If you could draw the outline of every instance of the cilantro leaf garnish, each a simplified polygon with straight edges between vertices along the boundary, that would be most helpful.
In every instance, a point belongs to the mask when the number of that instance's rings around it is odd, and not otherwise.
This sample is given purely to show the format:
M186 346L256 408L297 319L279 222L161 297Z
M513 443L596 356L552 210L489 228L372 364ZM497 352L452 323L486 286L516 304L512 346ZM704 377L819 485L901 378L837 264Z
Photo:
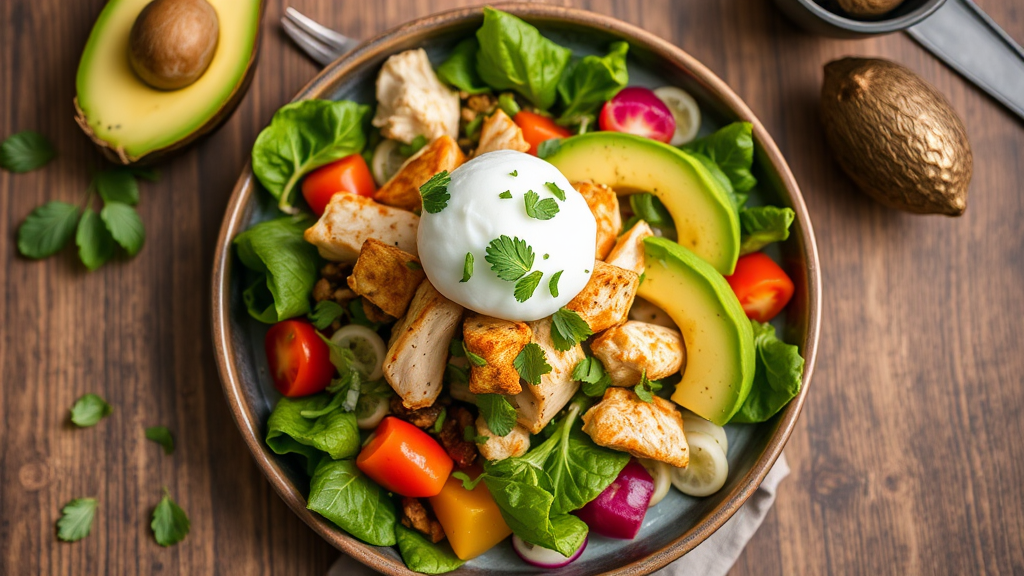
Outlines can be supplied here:
M162 546L171 546L183 540L188 534L190 530L190 522L183 509L178 506L170 497L164 488L164 496L160 502L153 511L151 525L156 541Z
M163 426L157 426L153 427L145 428L145 437L150 440L162 446L166 455L171 455L174 451L175 446L173 436L169 429Z
M90 427L95 425L103 418L112 413L112 407L101 397L95 394L90 393L84 395L77 400L71 409L71 419L74 424L80 427Z
M472 490L484 479L485 475L483 474L479 474L476 479L472 479L464 472L460 471L452 472L452 477L461 481L464 489L468 490ZM481 435L471 439L466 439L466 441L476 440L476 443L481 444L485 443L488 439L487 437Z
M447 169L433 176L419 188L423 203L423 209L427 212L432 214L437 213L444 209L447 205L450 195L447 190L447 185L452 181Z
M560 188L553 182L548 182L545 184L552 193L555 196L561 201L565 201L566 197L565 192Z
M543 274L540 270L534 271L518 280L515 285L514 292L514 296L518 302L522 303L529 299L534 293L542 278Z
M317 303L313 311L309 314L309 318L312 324L319 330L324 330L336 320L347 314L345 308L333 300L324 300Z
M513 197L511 192L509 191L511 190L507 190L499 194L499 198L506 199L510 199Z
M505 396L498 394L478 394L476 398L478 407L489 429L497 436L504 436L510 433L516 424L517 416L516 410L509 402Z
M611 378L606 372L600 360L594 357L586 357L576 365L571 376L573 380L582 382L582 390L585 395L592 397L597 397L602 396L607 388L611 383Z
M491 264L491 268L502 280L511 281L518 280L528 273L532 267L535 258L533 250L525 241L518 238L510 238L505 234L491 241L486 249L485 260Z
M654 392L655 392L661 389L661 383L656 381L652 381L647 378L646 369L644 369L641 374L640 380L634 388L634 391L641 400L647 403L652 403L654 400Z
M558 271L553 275L549 281L549 289L551 296L557 298L559 294L558 287L558 283L563 271Z
M469 378L467 368L451 363L446 365L443 379L445 383L452 384L468 384Z
M478 435L474 426L469 425L464 428L463 433L463 437L464 441L468 442L472 442L478 444L482 444L487 442L488 437L483 435Z
M39 207L32 211L18 230L17 241L18 250L24 256L35 259L45 258L55 253L65 246L74 235L79 217L79 209L74 205L58 201L52 201Z
M549 220L555 216L560 209L554 199L548 198L541 200L536 192L530 190L524 195L526 214L530 217L540 220Z
M62 516L57 522L57 535L60 540L68 542L78 541L89 535L98 504L96 498L76 498L67 503L61 510Z
M562 307L552 317L552 341L556 349L560 351L567 351L588 337L593 333L585 320L572 310Z
M473 274L474 270L474 264L475 258L473 254L469 252L466 253L464 265L463 276L459 283L464 283L469 281Z
M441 411L437 417L434 424L432 428L433 432L439 434L442 429L447 416L447 412L444 406Z
M458 338L454 338L450 341L449 348L449 354L454 357L459 358L465 357L465 352L464 341Z
M52 160L56 155L56 151L53 146L42 134L32 131L23 131L12 135L0 144L0 167L11 172L20 173L26 172L40 168Z
M513 365L516 370L523 379L533 385L540 385L542 375L550 373L553 369L546 361L546 357L544 351L538 344L531 342L525 346L513 361Z
M463 340L463 351L466 357L472 365L478 367L482 367L487 365L487 361L482 357L469 350L469 348L465 344Z
M518 175L518 171L516 170L514 170L508 174L512 177L517 177Z

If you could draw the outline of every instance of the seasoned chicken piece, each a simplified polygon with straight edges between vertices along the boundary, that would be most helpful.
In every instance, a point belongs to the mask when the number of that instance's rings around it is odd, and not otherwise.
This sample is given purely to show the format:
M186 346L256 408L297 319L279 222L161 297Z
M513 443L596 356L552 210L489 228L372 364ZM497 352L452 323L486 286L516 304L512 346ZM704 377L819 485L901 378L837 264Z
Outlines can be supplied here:
M408 528L411 528L425 535L431 542L436 543L442 541L445 537L442 526L430 512L423 505L419 498L402 497L402 512L401 523Z
M460 105L459 94L446 86L437 78L425 51L421 48L406 51L389 57L382 66L376 85L377 110L371 124L381 129L382 136L409 144L418 136L423 135L429 142L445 134L456 139L459 125Z
M642 401L632 389L613 387L607 389L601 402L590 408L583 416L583 430L596 444L612 449L627 452L635 457L662 461L676 467L685 467L688 463L688 447L684 434L682 416L671 402L655 396L652 403Z
M634 300L628 315L629 320L633 320L661 326L668 328L677 329L678 327L669 315L663 310L657 306L638 296Z
M390 316L397 318L404 314L415 292L425 275L421 265L416 257L400 249L383 243L370 237L363 243L359 256L347 281L349 288Z
M480 453L486 460L493 461L503 460L508 458L521 456L529 450L530 444L530 431L518 423L506 436L499 436L491 431L482 415L477 417L475 424L477 435L488 438L485 442L476 444Z
M393 322L396 318L383 311L382 309L365 298L364 297L361 301L363 312L367 319L371 322L382 324Z
M616 325L625 322L639 285L639 275L635 272L596 260L594 270L588 283L581 292L566 305L567 308L576 312L588 323L592 332L596 334Z
M470 440L465 439L464 434L467 427L472 428L474 424L473 414L466 408L458 405L454 405L448 408L447 416L442 425L440 433L436 435L440 444L455 464L456 468L462 469L471 466L476 460L478 452L476 444Z
M478 156L488 152L499 150L516 150L522 152L529 151L530 145L524 139L522 131L503 110L499 109L484 120L481 127L479 144L473 155Z
M373 199L383 204L418 213L422 205L422 200L419 188L433 176L442 171L450 172L465 162L465 156L455 140L451 136L443 135L425 146L407 160L393 177L374 193Z
M573 396L580 384L572 379L572 373L577 363L585 357L581 346L577 345L565 352L559 351L554 347L551 336L551 317L527 323L533 332L533 342L537 343L544 352L546 361L552 368L550 373L542 375L540 385L534 385L523 382L523 391L511 399L518 410L518 422L533 434L539 433Z
M464 343L468 351L483 358L486 364L480 367L470 363L469 393L478 394L493 393L507 395L515 395L522 391L519 374L513 365L513 361L526 345L531 341L532 331L526 323L509 321L474 313L464 319L463 328Z
M392 395L389 401L389 406L391 414L398 418L406 421L419 428L426 430L433 427L442 412L446 411L448 402L443 397L428 407L412 410L409 409L404 406L400 397Z
M441 295L427 280L423 280L416 292L406 313L393 328L388 351L383 365L384 377L401 398L404 406L409 409L424 408L434 403L441 390L449 345L463 314L463 308Z
M328 260L339 262L356 262L363 243L369 238L373 238L417 256L416 242L419 217L413 213L379 204L366 197L348 193L337 193L332 197L323 214L315 225L305 231L304 236L306 241L316 246L321 256Z
M614 247L605 260L608 263L628 270L632 270L638 274L643 274L645 267L645 261L644 238L655 235L645 220L639 220L636 224L620 237Z
M602 362L614 386L635 386L640 380L641 375L644 370L648 379L657 380L679 372L685 363L686 357L685 348L680 332L674 329L636 321L627 321L626 323L608 329L595 338L591 344L591 353Z
M573 187L584 197L597 222L596 251L596 259L604 260L615 244L622 227L622 222L618 199L613 189L603 184L596 184L590 181L572 182Z

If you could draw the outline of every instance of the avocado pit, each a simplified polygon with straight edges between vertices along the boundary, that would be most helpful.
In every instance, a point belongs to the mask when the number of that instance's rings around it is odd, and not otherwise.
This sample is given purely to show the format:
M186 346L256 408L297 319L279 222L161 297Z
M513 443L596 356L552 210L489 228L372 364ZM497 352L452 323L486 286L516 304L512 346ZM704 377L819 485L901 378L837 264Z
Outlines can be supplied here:
M206 71L215 53L219 37L219 21L216 10L205 0L154 0L142 10L132 27L129 38L128 56L133 70L147 84L159 90L176 90L191 85Z

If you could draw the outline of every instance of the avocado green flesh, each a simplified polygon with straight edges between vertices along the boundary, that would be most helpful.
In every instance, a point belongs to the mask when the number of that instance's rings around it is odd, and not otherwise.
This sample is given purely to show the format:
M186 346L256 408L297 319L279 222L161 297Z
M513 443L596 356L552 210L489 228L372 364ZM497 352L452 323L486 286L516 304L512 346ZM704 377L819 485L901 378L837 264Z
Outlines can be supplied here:
M544 159L557 167L570 181L590 180L610 186L620 193L650 192L658 197L673 217L678 235L678 242L709 263L722 274L732 274L740 249L740 228L738 216L727 195L698 160L677 148L643 137L617 132L594 132L564 139L556 152Z
M245 78L251 61L258 31L261 0L208 0L218 13L220 31L216 51L207 70L196 82L179 90L163 91L152 88L137 77L131 68L127 54L129 33L136 18L150 0L110 0L96 20L81 59L76 80L77 104L93 139L119 152L122 158L133 161L153 152L169 147L217 119L218 113L231 98Z
M650 237L645 239L645 278L638 289L638 295L663 309L679 327L685 344L687 360L682 377L671 397L673 401L718 425L726 424L740 408L750 391L755 369L755 350L751 325L733 291L722 275L686 248L664 238Z

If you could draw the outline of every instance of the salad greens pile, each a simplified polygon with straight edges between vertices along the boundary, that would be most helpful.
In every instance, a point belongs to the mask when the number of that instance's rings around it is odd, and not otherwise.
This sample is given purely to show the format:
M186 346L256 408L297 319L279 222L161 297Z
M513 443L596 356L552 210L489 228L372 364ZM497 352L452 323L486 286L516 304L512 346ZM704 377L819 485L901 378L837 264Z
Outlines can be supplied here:
M272 323L308 313L310 309L310 294L318 277L317 272L320 259L316 247L303 240L303 232L313 224L307 216L298 215L279 218L257 224L236 237L234 242L239 259L255 275L243 293L243 299L251 316L264 323Z

